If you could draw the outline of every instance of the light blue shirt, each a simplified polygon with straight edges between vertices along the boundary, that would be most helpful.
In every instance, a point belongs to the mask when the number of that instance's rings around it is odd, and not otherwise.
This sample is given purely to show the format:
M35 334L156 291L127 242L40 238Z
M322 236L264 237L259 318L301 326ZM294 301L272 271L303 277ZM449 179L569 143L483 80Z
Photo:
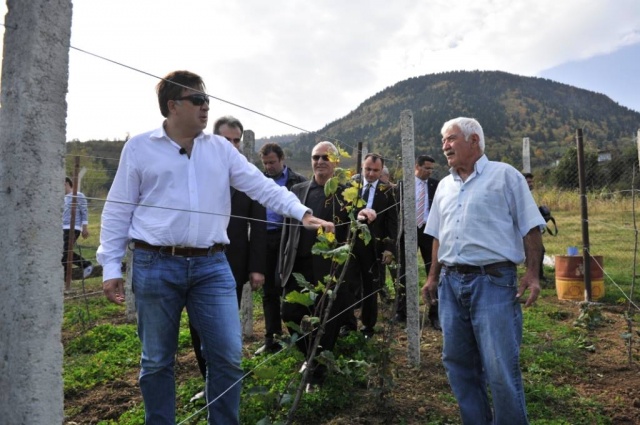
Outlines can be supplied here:
M266 210L267 226L267 230L274 230L281 229L284 217L273 210L267 208ZM275 183L282 187L286 185L288 178L288 169L285 164L283 171L279 177L273 179Z
M425 231L439 241L438 261L446 265L484 265L508 260L516 264L524 263L525 256L523 238L533 227L543 227L545 223L522 174L513 167L505 163L489 161L484 154L474 165L474 172L463 182L461 178L452 168L449 175L441 180L433 200Z

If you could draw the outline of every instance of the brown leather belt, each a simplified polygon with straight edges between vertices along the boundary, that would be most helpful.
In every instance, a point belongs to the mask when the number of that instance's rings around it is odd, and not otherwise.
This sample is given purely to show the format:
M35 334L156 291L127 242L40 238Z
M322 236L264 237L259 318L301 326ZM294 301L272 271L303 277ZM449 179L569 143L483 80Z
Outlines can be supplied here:
M135 249L140 249L150 251L159 252L166 255L185 257L191 257L206 256L218 252L222 252L225 248L225 244L216 244L208 248L200 248L177 246L159 246L151 245L143 241L138 240L134 240L133 243Z
M484 266L462 265L450 265L452 266L442 265L446 270L456 272L462 274L486 274L498 277L502 277L502 273L497 270L506 267L511 267L515 268L515 264L510 261L503 261L501 262L492 263Z

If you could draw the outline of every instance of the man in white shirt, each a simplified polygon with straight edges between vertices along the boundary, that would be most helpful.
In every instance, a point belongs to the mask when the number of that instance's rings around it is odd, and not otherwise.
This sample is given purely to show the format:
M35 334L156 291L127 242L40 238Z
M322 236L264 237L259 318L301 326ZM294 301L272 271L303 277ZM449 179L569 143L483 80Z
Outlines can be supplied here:
M174 364L182 309L186 306L190 321L201 335L203 352L207 365L207 399L209 403L209 423L238 424L239 420L242 345L235 282L224 253L224 246L230 242L226 233L230 212L230 187L234 187L279 213L297 218L307 228L323 227L333 232L333 224L315 218L296 197L267 178L224 138L204 133L208 119L209 101L202 78L188 71L175 71L163 78L156 87L161 114L166 118L161 128L131 138L123 149L119 166L102 215L101 244L96 255L103 268L103 289L107 298L118 305L124 302L121 262L128 244L133 251L133 271L132 282L138 318L138 333L142 343L140 384L145 406L145 422L155 424L175 424L175 389Z

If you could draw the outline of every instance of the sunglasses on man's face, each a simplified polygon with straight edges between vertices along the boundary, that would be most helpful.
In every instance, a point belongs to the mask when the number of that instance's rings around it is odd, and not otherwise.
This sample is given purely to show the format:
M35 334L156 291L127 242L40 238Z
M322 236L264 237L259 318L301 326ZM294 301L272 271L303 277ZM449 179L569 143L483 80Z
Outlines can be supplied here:
M315 161L319 161L320 157L321 158L325 161L329 161L329 156L327 155L312 155L312 160Z
M201 106L205 103L209 104L209 100L208 96L201 94L194 94L186 96L174 99L175 101L184 100L188 100L195 106Z

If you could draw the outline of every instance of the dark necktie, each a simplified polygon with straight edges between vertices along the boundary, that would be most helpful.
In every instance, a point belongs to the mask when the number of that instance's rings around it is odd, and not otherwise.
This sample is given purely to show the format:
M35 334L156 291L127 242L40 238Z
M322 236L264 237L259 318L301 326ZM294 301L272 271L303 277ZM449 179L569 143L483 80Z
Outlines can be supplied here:
M370 183L369 183L365 185L365 189L363 194L363 198L365 202L365 204L364 208L368 208L367 207L369 200L369 193L371 185Z

